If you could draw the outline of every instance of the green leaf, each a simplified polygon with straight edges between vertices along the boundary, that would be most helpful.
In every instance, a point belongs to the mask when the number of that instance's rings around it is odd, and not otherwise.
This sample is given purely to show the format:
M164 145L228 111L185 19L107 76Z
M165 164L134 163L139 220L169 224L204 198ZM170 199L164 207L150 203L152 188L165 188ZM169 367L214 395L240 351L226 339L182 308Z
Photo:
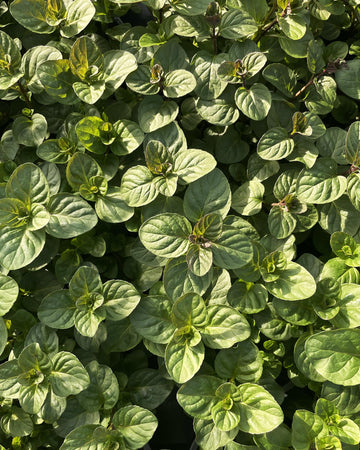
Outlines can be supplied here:
M313 167L309 169L303 169L298 178L296 190L296 193L299 199L305 202L319 204L329 203L339 198L343 194L346 189L346 178L340 175L337 175L337 165L334 160L327 158L319 158Z
M195 222L199 220L203 216L210 213L220 214L224 218L227 214L230 208L231 198L230 186L224 174L218 169L214 169L214 170L200 179L190 185L185 192L184 201L184 210L186 217Z
M347 266L345 262L339 258L332 258L326 262L323 268L321 275L321 279L332 278L338 280L342 283L357 283L360 279L360 275L357 269Z
M269 130L262 136L258 142L257 147L257 152L259 156L263 159L268 160L279 160L285 158L291 154L294 149L294 141L289 135L286 129L278 127L276 127Z
M100 276L97 269L93 267L81 266L75 273L70 281L69 285L69 289L70 295L74 298L79 298L90 294L94 292L98 293L102 293L102 284Z
M142 339L141 335L136 332L129 319L130 318L126 318L121 321L111 322L113 321L107 321L106 326L107 330L107 334L106 347L105 346L107 352L125 352L133 348L140 343Z
M153 413L138 406L130 405L122 408L115 413L113 417L113 424L116 430L119 430L124 438L126 443L129 448L136 448L143 447L152 437L158 425L158 421Z
M238 428L228 431L223 431L217 428L212 420L194 419L194 430L196 434L196 442L205 450L209 450L215 448L220 448L228 443L230 444L238 433Z
M316 371L329 381L346 386L353 386L359 383L360 374L359 339L359 329L340 329L321 332L310 337L305 344L305 351Z
M3 227L0 236L0 263L6 268L10 270L15 270L26 266L32 262L41 252L45 243L45 233L43 229L34 231L31 231L24 227L16 228Z
M194 90L196 86L196 80L194 76L191 72L182 69L178 69L167 73L164 78L163 85L164 85L163 92L166 97L173 98L178 98L184 96L188 94Z
M285 424L281 424L281 425L272 431L268 433L261 435L255 435L253 438L258 447L262 447L267 450L273 450L277 449L281 450L285 450L291 447L291 433L289 429ZM226 450L231 450L230 448Z
M261 211L263 198L265 191L264 186L258 181L254 180L250 180L250 181L243 183L239 188L234 191L232 198L232 208L239 213L246 216L250 216L256 214Z
M145 95L153 95L157 94L160 90L159 82L154 84L153 85L151 77L152 73L150 67L143 65L139 65L137 69L129 75L126 79L126 83L128 87L133 91L140 94Z
M146 166L134 166L127 170L127 171L122 178L120 193L126 202L130 207L142 206L152 202L159 194L153 181L154 176Z
M66 408L67 403L65 397L60 397L56 395L50 390L49 390L39 413L42 419L50 423L57 421L64 412Z
M189 222L185 217L172 213L155 215L143 223L139 230L139 236L142 243L148 250L158 256L170 258L174 258L183 255L187 251L190 244L189 237L191 233L191 226Z
M173 388L173 382L164 378L156 369L145 368L145 369L136 370L128 381L126 389L130 396L133 403L142 407L150 409L153 409L162 404L170 394Z
M81 198L75 195L64 193L60 193L51 197L47 207L50 214L50 220L46 227L46 231L51 235L62 239L75 237L88 231L95 227L97 220L95 212L87 202Z
M138 114L139 124L142 131L149 133L154 131L167 125L176 119L179 111L178 105L173 100L164 100L158 95L153 95L151 96L146 96L139 105Z
M334 406L337 407L341 415L349 415L357 413L359 410L360 406L358 402L359 389L359 385L353 386L346 386L336 385L330 382L326 381L322 387L321 397L331 401Z
M188 327L194 327L198 329L202 328L208 323L207 317L207 313L205 304L201 296L197 294L193 293L188 293L181 297L173 304L171 316L173 323L177 328Z
M243 10L228 10L222 17L219 27L219 34L223 37L227 39L237 39L246 37L253 34L259 30L255 21L248 13Z
M337 300L336 305L339 309L338 313L335 317L331 319L331 323L337 328L355 328L359 326L360 320L358 304L358 285L350 283L341 286L341 297Z
M247 383L244 383L237 387L242 400L239 402L240 416L240 421L239 426L240 430L247 433L258 434L266 433L273 430L281 424L283 420L283 414L281 408L270 393L262 387L258 385Z
M319 138L316 142L316 146L318 149L321 156L325 156L333 159L339 164L346 164L345 152L347 148L346 139L347 135L346 131L340 128L336 127L327 128L326 133ZM355 148L355 152L357 149L357 139L356 137ZM330 144L335 143L334 149ZM352 158L351 162L355 161ZM350 129L352 125L348 128Z
M356 173L352 173L347 179L347 192L350 200L353 205L356 209L356 210L360 211L360 197L359 193L360 183L360 174Z
M226 87L227 83L220 79L217 74L219 68L224 59L222 54L214 56L205 51L201 51L195 54L191 62L192 69L197 81L197 85L194 92L203 100L211 100L219 97Z
M214 260L214 264L226 269L233 269L242 267L251 261L253 254L251 242L245 234L239 233L235 227L228 226L224 226L223 231L220 237L216 242L212 243L212 248Z
M117 155L126 155L131 153L137 149L140 146L144 139L144 134L141 130L139 126L135 122L128 120L124 119L116 122L113 125L116 136L115 140L110 147L112 152Z
M178 258L169 260L165 267L164 274L164 288L169 297L175 300L188 292L194 292L200 295L204 294L211 282L212 278L212 271L210 271L200 277L194 274L189 268L185 256L182 256Z
M205 349L198 332L182 335L178 337L175 332L174 336L167 345L165 353L165 364L171 378L178 383L184 383L192 378L199 370L204 359ZM197 343L191 346L191 342L195 338Z
M230 95L230 91L225 93L219 97L213 100L207 100L199 99L196 104L196 110L200 117L205 120L211 124L221 126L229 126L235 123L238 119L240 114L234 103L233 95Z
M65 21L61 24L60 33L63 37L70 38L76 35L82 31L90 22L95 14L96 10L93 4L90 0L74 0L67 9Z
M288 37L293 40L299 40L305 35L306 31L306 22L304 18L300 15L294 14L286 14L285 16L279 15L278 20L279 26L282 32Z
M306 410L300 409L295 412L293 417L292 430L292 443L293 447L297 450L303 450L308 449L310 445L314 442L315 438L320 439L324 437L329 434L328 428L323 420L318 415Z
M257 74L264 66L266 63L267 59L265 54L258 51L252 51L254 52L247 53L242 59L242 63L246 72L246 78L250 78Z
M248 382L257 382L262 373L263 360L259 351L255 344L250 339L237 343L236 347L222 350L218 353L215 359L214 365L216 373L223 379L235 379L241 383Z
M283 94L287 97L292 97L295 93L295 88L297 84L297 74L289 67L283 64L279 63L274 63L267 65L263 71L263 77L270 83L274 86Z
M236 92L235 97L235 101L237 106L243 114L253 120L258 121L262 120L267 117L271 106L271 94L267 87L260 83L254 83L248 90L244 87L240 87Z
M199 375L194 377L183 385L177 392L177 400L180 405L190 416L202 419L211 419L211 409L217 403L218 399L215 394L216 390L223 382L221 379L208 375Z
M157 45L161 45L166 43L166 41L160 38L159 34L144 33L139 40L139 43L140 47L149 47Z
M351 164L358 164L360 148L360 122L355 120L350 126L348 130L346 135L345 146L345 157L347 161Z
M166 74L167 73L179 69L188 69L188 57L186 52L180 44L177 39L171 39L159 48L154 56L153 63L161 66ZM169 30L167 31L164 30L164 32L169 32ZM170 28L171 30L171 23Z
M61 397L66 397L72 395L76 395L83 390L86 389L90 382L88 374L85 369L76 356L69 352L62 351L56 354L52 360L53 368L49 377L49 381L52 389L55 394Z
M89 104L93 104L97 102L101 97L105 90L105 83L102 81L93 81L92 84L88 84L88 82L81 82L75 81L72 86L75 93L79 99L85 103Z
M357 233L358 229L360 215L346 196L343 196L331 203L320 206L319 211L319 225L330 234L335 232L340 229L347 234L354 235Z
M240 420L240 415L238 406L231 398L229 399L220 400L212 409L212 418L214 422L216 427L222 431L229 431L236 428Z
M281 49L289 55L295 58L306 58L307 52L308 44L313 38L313 34L308 28L306 32L302 38L297 40L293 40L285 36L280 36L279 42Z
M0 420L0 424L3 431L8 434L15 437L20 436L25 436L29 435L33 431L34 425L31 419L31 416L18 407L15 406L11 408L11 412L5 413Z
M149 295L142 299L130 317L131 322L138 333L148 339L152 342L164 344L168 343L172 336L175 330L171 317L172 303L166 296L155 295Z
M106 145L103 141L102 137L106 134L106 128L112 128L111 124L105 122L97 116L86 116L77 123L76 128L76 132L77 136L86 149L92 152L97 154L101 154L105 153L107 149Z
M81 185L85 184L89 184L90 178L94 177L98 177L104 175L98 163L90 156L86 154L77 152L73 156L70 160L67 166L66 171L66 178L71 187L75 190L79 190Z
M2 316L9 312L16 300L18 296L19 291L19 287L16 281L10 277L0 274L0 316Z
M309 336L304 333L297 341L294 348L294 361L297 367L301 372L303 374L308 378L313 381L318 382L322 382L326 381L325 378L316 371L305 351L305 344Z
M121 50L110 50L104 54L104 69L102 77L105 82L106 89L113 91L117 90L123 83L129 74L133 72L138 68L136 59L134 55L127 51Z
M76 309L75 302L70 295L68 290L62 290L58 291L53 291L45 297L39 307L38 314L40 320L46 325L54 328L65 329L72 327L74 324L74 314Z
M186 256L186 260L189 270L196 275L200 277L208 273L212 267L213 257L212 253L210 249L201 247L201 245L195 244L191 244L187 252Z
M107 319L115 321L117 320L121 320L129 315L137 306L141 298L139 293L131 283L125 281L115 280L110 280L105 283L103 287L104 305Z
M62 104L72 105L80 102L80 100L75 93L72 86L76 79L71 70L70 63L68 59L53 60L43 62L37 69L37 75L42 85L44 86L46 93L56 101Z
M281 300L277 298L274 298L272 304L277 314L282 318L291 324L303 326L314 324L317 320L317 316L314 310L313 306L313 302L311 298L299 301L293 301Z
M359 444L360 440L360 430L358 426L355 422L348 418L341 418L340 422L334 424L330 423L328 427L331 434L338 437L343 443L351 445L355 445Z
M24 77L27 82L27 86L30 91L34 93L40 93L45 89L41 83L37 74L37 70L42 63L49 60L58 60L62 58L61 52L55 48L50 46L40 45L31 48L25 53L22 59L21 66L24 72Z
M192 3L187 0L179 0L177 1L171 1L171 6L179 13L184 15L195 16L202 14L204 14L208 6L208 1L206 0L200 0L195 3Z
M336 436L328 435L320 438L316 437L315 440L315 444L317 448L324 448L329 447L335 450L340 450L343 448L341 442Z
M3 353L4 350L8 342L8 331L5 323L3 319L0 318L0 354Z
M173 169L174 173L179 176L179 181L183 184L189 184L206 175L214 169L216 165L216 161L214 157L207 152L201 150L193 149L189 149L186 151L177 153L174 157L174 165Z
M299 264L292 262L288 262L286 268L280 271L279 276L275 281L266 282L266 288L271 294L280 299L291 301L302 300L310 297L315 293L316 287L315 281L307 270Z
M25 205L29 206L33 203L37 203L42 204L47 202L49 198L49 190L48 183L44 174L39 167L31 163L26 163L17 167L8 180L6 187L6 196L21 200Z
M49 11L47 3L41 0L16 0L10 4L10 11L15 20L25 28L35 33L51 34L56 28L57 23L52 24L49 16L48 17ZM62 15L65 16L65 9L62 7Z
M272 235L278 239L283 239L291 235L295 229L297 224L296 216L287 210L287 208L280 205L274 205L271 209L268 218L268 224L269 230Z
M360 257L359 253L360 251L360 247L353 238L349 235L343 232L336 232L331 235L330 243L332 250L336 255L345 261L347 265L355 267L360 266Z
M74 75L83 82L91 84L96 82L98 78L97 77L102 73L104 65L104 59L102 54L93 40L86 36L82 36L77 39L71 49L69 58L71 70Z
M93 435L95 431L100 428L105 431L105 429L97 424L90 424L76 427L75 429L71 428L72 431L67 435L63 443L60 448L60 450L72 450L76 448L81 448L85 450L100 450L104 448L104 443L95 441L95 445Z
M316 40L311 40L308 45L307 65L311 73L316 74L317 74L324 68L325 64L325 62L323 56L323 47L322 47L320 42Z
M218 349L231 347L238 342L246 340L250 335L250 327L244 316L236 310L228 306L222 305L212 305L207 308L208 323L202 333L202 337L207 347Z
M359 100L360 98L360 61L355 59L350 61L349 61L341 68L335 72L335 79L338 86L341 91L350 97Z
M12 398L17 399L19 395L19 390L21 386L19 382L19 377L22 373L22 371L18 364L17 360L10 360L0 365L0 385L2 394L8 398Z
M26 337L24 345L25 347L29 345L34 343L38 343L42 352L43 352L50 356L56 354L58 351L58 346L59 342L55 331L51 329L40 323L38 323L32 327Z
M102 221L112 223L119 223L124 222L128 220L132 217L134 213L134 209L128 205L124 200L119 188L114 187L110 187L107 192L106 196L98 198L95 205L95 210L97 215Z
M40 410L44 402L48 392L49 388L48 383L42 383L40 384L34 384L27 386L21 386L19 393L19 402L21 407L26 413L33 414L37 414Z
M0 31L1 66L0 71L0 89L7 89L10 87L20 79L22 75L22 71L20 71L21 59L21 54L18 47L13 39L3 31ZM13 1L12 5L15 3Z
M239 309L241 313L248 314L253 314L261 311L265 309L268 297L267 290L262 284L247 282L241 280L237 280L236 282L232 284L227 296L228 301L233 308Z
M117 402L119 395L119 386L116 378L110 367L100 364L95 360L86 365L86 369L89 375L90 383L87 387L78 394L77 398L80 404L88 411L96 411L101 408L108 409L112 409Z

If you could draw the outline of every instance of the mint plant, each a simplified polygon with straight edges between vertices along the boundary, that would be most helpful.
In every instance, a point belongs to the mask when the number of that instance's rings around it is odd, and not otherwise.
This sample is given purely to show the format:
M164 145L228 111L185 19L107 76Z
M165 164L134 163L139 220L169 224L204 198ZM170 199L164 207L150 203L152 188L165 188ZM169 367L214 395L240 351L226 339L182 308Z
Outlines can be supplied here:
M16 0L0 2L0 389L0 449L123 449L198 448L202 450L357 449L360 443L360 116L360 2L356 0ZM176 437L176 429L185 430L184 436Z

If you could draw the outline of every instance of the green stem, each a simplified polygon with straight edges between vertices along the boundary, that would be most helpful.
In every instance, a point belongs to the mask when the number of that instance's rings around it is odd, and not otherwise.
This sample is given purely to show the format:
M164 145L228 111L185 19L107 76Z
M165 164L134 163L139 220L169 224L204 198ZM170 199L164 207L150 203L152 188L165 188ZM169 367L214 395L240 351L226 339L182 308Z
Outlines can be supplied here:
M278 1L274 0L271 8L265 18L262 26L255 35L253 39L256 43L261 39L261 37L275 25L277 21L277 18L265 26L265 25L276 10L277 8L277 2ZM266 26L265 27L265 28L262 27Z
M31 109L33 108L33 106L27 92L19 80L18 82L17 80L17 85L18 89L20 92L27 106Z

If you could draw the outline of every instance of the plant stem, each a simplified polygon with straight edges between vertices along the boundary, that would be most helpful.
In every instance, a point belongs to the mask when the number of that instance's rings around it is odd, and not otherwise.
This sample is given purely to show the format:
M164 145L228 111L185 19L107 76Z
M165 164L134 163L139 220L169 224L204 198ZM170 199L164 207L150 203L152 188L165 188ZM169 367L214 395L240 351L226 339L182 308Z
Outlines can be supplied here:
M256 34L253 40L257 43L266 32L270 30L276 23L277 22L277 18L271 22L263 28L260 29ZM276 10L277 6L277 2L278 1L274 0L271 8L267 14L263 22L263 26L265 25Z
M298 91L296 93L294 96L294 98L296 98L302 94L308 87L314 83L315 75L312 75L308 82Z
M211 37L213 45L213 52L215 56L217 53L217 39L216 28L214 25L212 28L212 33Z
M23 86L20 81L17 81L17 86L27 106L31 109L33 108L33 106L30 99L28 95L28 93Z

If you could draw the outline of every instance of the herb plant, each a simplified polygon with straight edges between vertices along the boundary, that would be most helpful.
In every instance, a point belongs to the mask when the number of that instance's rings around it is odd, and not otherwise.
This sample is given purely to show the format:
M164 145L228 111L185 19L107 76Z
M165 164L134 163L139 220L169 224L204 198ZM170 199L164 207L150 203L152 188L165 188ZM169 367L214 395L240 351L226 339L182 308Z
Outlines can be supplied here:
M0 315L0 448L82 450L186 448L237 450L254 449L335 450L360 448L360 145L360 0L123 0L14 0L0 3ZM170 440L180 422L186 427L191 417L190 443ZM162 434L165 407L171 422L170 436Z

